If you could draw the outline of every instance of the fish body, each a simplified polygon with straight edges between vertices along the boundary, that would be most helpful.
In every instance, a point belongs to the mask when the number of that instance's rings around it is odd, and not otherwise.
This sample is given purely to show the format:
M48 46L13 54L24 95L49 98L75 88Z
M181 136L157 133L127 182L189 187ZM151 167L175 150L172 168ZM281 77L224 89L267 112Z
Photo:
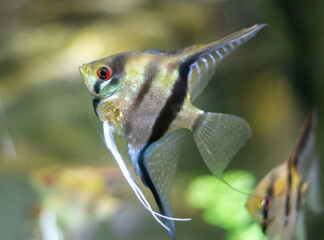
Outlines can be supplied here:
M190 128L195 120L201 112L190 104L190 95L185 85L185 81L179 80L179 71L177 62L177 58L164 55L158 55L137 51L139 52L128 52L113 56L105 60L106 64L116 71L116 65L123 66L123 72L118 75L118 80L120 84L118 91L108 99L95 98L95 110L101 121L108 121L115 131L121 136L127 139L136 151L148 141L153 129L155 121L158 119L162 107L166 105L168 101L174 100L168 107L168 119L164 118L165 122L169 120L168 126L165 126L167 132L161 134L167 134L181 128ZM92 68L99 68L102 63L102 59L97 63L93 63ZM176 97L180 99L170 99L171 96ZM171 92L175 90L178 94ZM158 140L160 136L155 136ZM95 97L96 92L93 91Z
M170 205L170 187L177 165L177 161L183 135L182 129L188 129L192 131L199 150L206 164L213 173L219 177L230 160L245 143L251 135L250 127L246 121L238 117L227 114L205 112L195 107L192 102L205 88L219 63L235 49L257 34L265 25L255 25L247 29L243 29L219 41L204 45L196 45L176 51L151 50L127 52L118 54L83 65L79 68L82 78L93 96L93 104L95 112L102 122L108 122L115 133L126 139L128 148L128 152L136 173L140 176L142 181L151 191L162 215L173 217ZM174 224L172 220L162 219L164 223L168 226L170 235L174 237Z
M306 119L301 132L294 149L288 158L281 164L270 171L259 183L249 198L246 204L247 209L251 216L260 223L262 230L269 239L284 239L286 240L295 239L298 222L302 221L303 217L303 209L308 191L309 187L311 183L309 179L311 170L311 165L316 163L316 159L314 153L315 127L317 119L316 112L314 109ZM301 231L303 229L297 229Z

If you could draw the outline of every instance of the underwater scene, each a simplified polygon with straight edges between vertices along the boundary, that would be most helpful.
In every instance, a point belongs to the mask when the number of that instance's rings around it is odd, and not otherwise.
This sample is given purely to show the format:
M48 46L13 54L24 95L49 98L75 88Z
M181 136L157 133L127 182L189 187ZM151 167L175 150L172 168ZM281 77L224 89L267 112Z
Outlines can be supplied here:
M324 14L324 5L321 1L253 0L248 1L226 0L77 0L0 0L0 186L0 240L84 240L201 239L248 240L253 239L324 240L324 147Z

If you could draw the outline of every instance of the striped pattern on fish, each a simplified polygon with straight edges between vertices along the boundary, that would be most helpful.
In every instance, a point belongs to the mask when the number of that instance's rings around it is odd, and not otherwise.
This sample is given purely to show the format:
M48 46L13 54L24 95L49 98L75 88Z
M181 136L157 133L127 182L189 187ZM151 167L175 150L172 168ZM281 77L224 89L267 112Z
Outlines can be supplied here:
M295 147L289 157L281 164L270 171L259 183L247 201L246 206L250 214L259 222L264 233L270 239L280 239L291 240L296 238L296 225L303 217L303 207L305 203L308 187L316 183L310 180L310 175L313 175L311 165L316 166L315 147L315 129L317 121L317 117L316 110L312 110L306 119Z
M108 122L115 133L126 139L130 158L136 172L141 178L143 183L150 188L161 213L167 216L172 216L169 197L171 183L176 170L179 151L183 134L178 133L185 129L191 130L205 163L216 176L221 177L222 172L226 167L231 159L244 144L251 135L251 129L246 121L233 115L216 113L208 113L201 110L192 105L192 101L204 90L220 62L235 49L250 39L266 25L260 24L239 31L223 39L209 44L192 46L175 51L151 50L127 52L118 54L83 65L79 68L81 76L89 90L94 97L93 104L95 112L102 122ZM174 236L174 222L165 218L161 220L170 228L170 236Z

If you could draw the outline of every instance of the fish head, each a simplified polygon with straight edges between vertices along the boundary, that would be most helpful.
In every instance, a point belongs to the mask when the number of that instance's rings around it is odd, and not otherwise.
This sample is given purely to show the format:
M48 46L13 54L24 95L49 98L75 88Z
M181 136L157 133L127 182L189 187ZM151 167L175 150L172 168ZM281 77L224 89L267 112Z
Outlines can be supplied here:
M110 97L115 94L119 87L122 79L123 73L123 67L122 65L126 56L125 57L125 53L122 53L91 62L83 65L79 67L79 71L82 79L92 95L96 98L102 99L106 99Z
M252 193L248 199L246 203L246 207L249 213L253 218L255 220L260 223L262 222L265 208L268 210L272 207L272 201L273 199L267 193L268 186L267 182L263 180L257 186Z
M150 76L156 77L154 75L160 72L156 71L152 71L158 66L157 56L153 54L143 53L139 51L132 51L130 52L124 52L85 64L79 67L81 77L88 89L93 96L93 105L95 113L102 122L108 121L114 132L124 137L129 127L130 112L132 112L138 102L137 97L140 93L140 89Z
M246 203L246 207L250 215L261 225L265 228L270 226L272 227L278 224L278 221L284 220L285 205L285 201L287 185L287 164L281 164L275 168L270 171L259 183L254 190L248 199Z

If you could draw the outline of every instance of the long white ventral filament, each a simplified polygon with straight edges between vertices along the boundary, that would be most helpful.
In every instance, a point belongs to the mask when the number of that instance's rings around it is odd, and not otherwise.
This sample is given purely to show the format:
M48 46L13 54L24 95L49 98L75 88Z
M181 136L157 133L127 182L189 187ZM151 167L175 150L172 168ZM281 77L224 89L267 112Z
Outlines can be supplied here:
M153 216L159 224L163 226L166 230L170 231L171 230L156 217L158 216L167 219L175 221L189 221L192 219L188 218L174 218L166 216L163 215L158 213L153 210L142 192L140 188L130 173L123 159L118 150L114 141L112 132L108 122L104 122L103 125L103 129L106 147L110 150L121 170L123 175L139 200L142 204Z

